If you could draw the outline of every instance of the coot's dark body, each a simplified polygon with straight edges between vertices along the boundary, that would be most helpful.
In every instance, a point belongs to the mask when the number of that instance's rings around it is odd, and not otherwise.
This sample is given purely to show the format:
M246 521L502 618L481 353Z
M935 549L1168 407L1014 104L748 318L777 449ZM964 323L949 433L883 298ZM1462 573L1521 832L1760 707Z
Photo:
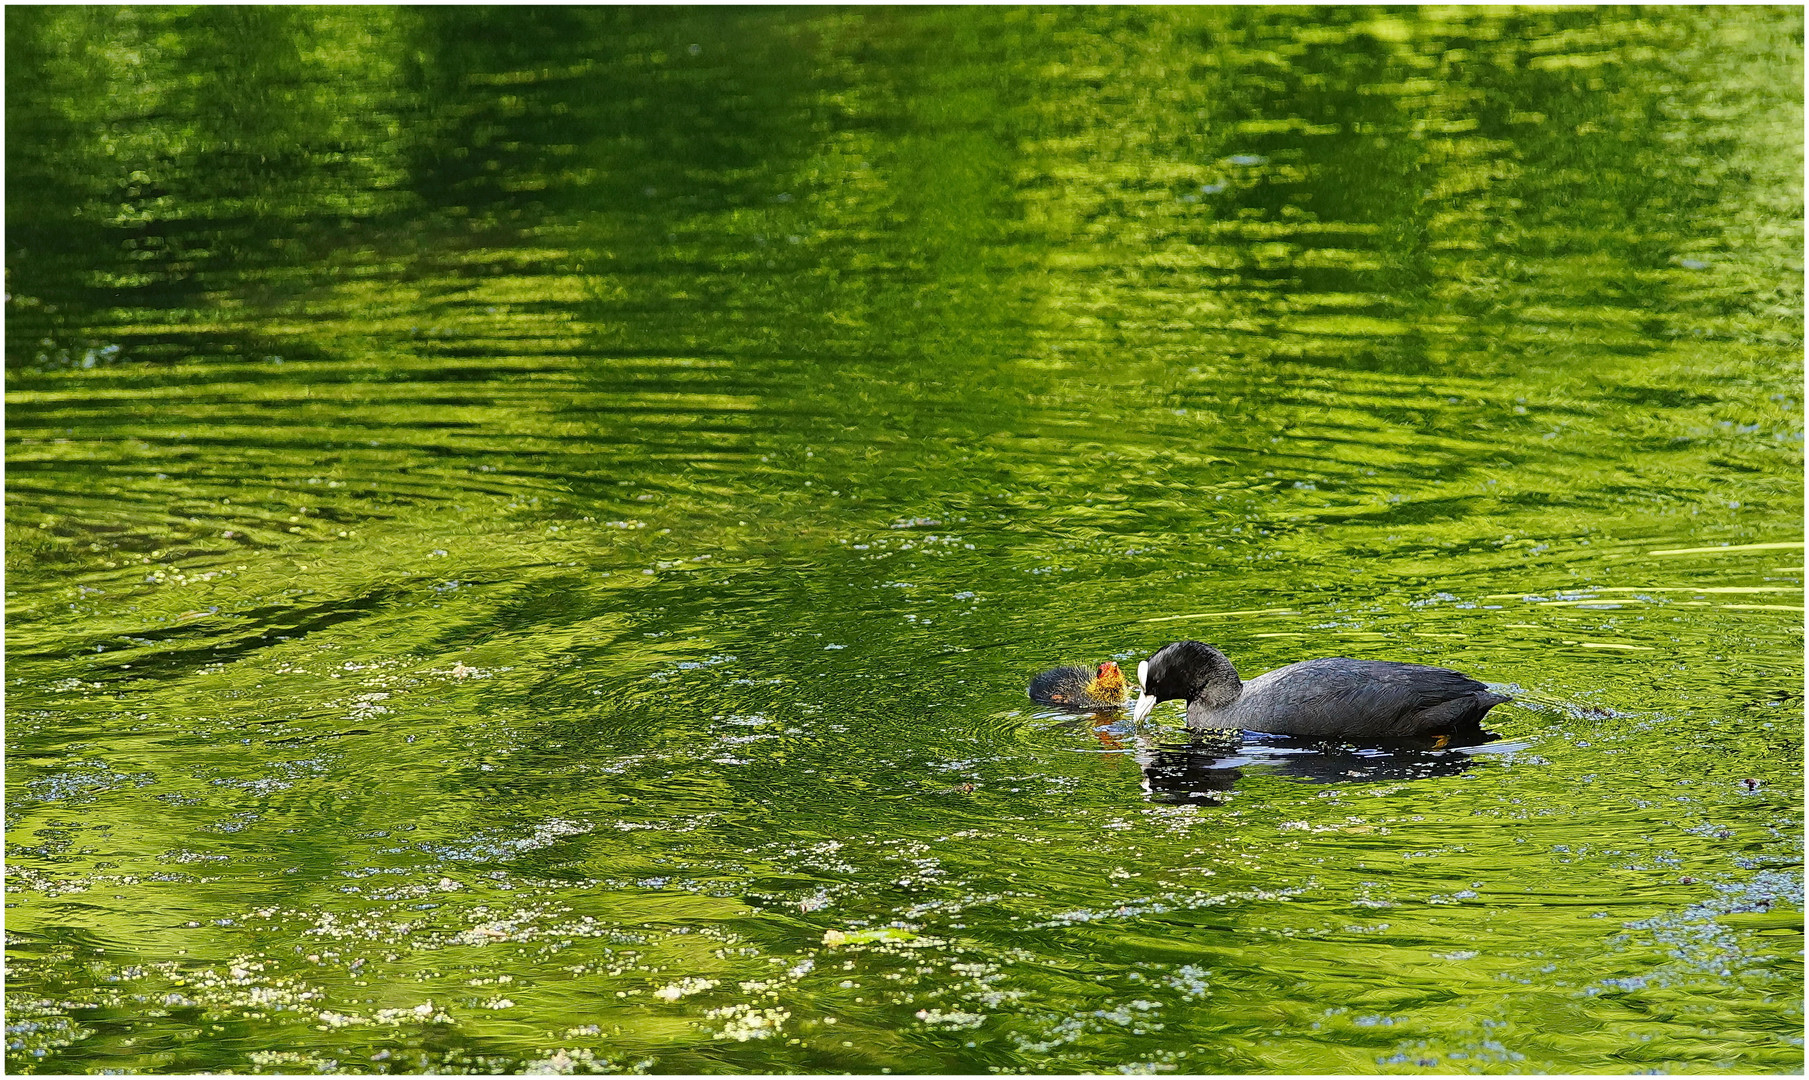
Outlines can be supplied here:
M1222 653L1200 642L1184 641L1165 646L1139 668L1144 692L1135 712L1140 720L1158 701L1179 698L1187 700L1187 726L1198 731L1248 730L1316 739L1399 739L1433 737L1448 745L1471 745L1495 738L1480 725L1488 710L1510 699L1453 670L1417 664L1333 658L1300 661L1243 683Z
M1127 686L1116 662L1107 661L1094 669L1077 666L1062 666L1039 674L1033 678L1028 687L1028 697L1040 704L1093 709L1120 708L1127 703Z

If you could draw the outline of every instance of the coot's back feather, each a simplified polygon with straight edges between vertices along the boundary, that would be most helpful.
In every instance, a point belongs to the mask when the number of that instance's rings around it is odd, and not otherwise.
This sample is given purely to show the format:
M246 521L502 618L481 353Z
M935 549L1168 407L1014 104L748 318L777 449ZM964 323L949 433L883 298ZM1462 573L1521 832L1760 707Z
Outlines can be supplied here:
M1213 710L1191 702L1187 713L1190 728L1232 728L1309 737L1366 736L1380 738L1404 738L1427 734L1456 734L1480 731L1480 719L1490 708L1507 700L1473 679L1448 669L1416 664L1337 658L1308 660L1281 668L1246 682L1241 695L1229 707Z

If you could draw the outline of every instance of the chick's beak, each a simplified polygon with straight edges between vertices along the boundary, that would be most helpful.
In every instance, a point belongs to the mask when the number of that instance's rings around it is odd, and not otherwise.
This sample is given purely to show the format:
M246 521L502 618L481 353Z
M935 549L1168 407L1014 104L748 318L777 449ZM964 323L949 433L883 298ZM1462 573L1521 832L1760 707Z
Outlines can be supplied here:
M1141 723L1148 715L1159 701L1154 695L1144 691L1139 697L1134 707L1133 718L1134 722Z

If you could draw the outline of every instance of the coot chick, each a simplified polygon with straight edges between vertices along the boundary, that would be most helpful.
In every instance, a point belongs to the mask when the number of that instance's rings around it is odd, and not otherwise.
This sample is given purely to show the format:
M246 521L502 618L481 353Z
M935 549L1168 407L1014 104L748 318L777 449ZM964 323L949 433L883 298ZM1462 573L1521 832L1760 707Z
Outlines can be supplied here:
M1510 699L1453 670L1409 663L1329 658L1294 663L1243 683L1227 658L1213 647L1194 641L1178 641L1163 648L1138 667L1142 691L1133 715L1140 722L1161 700L1187 700L1186 725L1196 731L1246 730L1320 739L1434 739L1436 746L1473 745L1496 737L1480 725L1487 710Z
M1078 666L1065 666L1049 670L1034 677L1028 687L1029 697L1040 704L1048 704L1087 709L1122 708L1128 700L1127 688L1123 673L1114 661L1105 661L1092 670Z

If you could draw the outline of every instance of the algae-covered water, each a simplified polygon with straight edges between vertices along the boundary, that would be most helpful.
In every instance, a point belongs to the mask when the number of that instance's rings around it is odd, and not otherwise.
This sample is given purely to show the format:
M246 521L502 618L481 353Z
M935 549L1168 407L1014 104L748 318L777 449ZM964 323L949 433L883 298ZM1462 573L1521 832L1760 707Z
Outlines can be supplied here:
M1802 14L1800 9L634 9L8 8L6 15L7 1070L14 1071L1772 1072L1802 1069ZM1451 665L1518 697L1490 715L1502 740L1469 752L1190 748L1173 704L1146 727L1037 710L1023 689L1046 666L1139 658L1186 636L1219 644L1247 675L1316 655Z

